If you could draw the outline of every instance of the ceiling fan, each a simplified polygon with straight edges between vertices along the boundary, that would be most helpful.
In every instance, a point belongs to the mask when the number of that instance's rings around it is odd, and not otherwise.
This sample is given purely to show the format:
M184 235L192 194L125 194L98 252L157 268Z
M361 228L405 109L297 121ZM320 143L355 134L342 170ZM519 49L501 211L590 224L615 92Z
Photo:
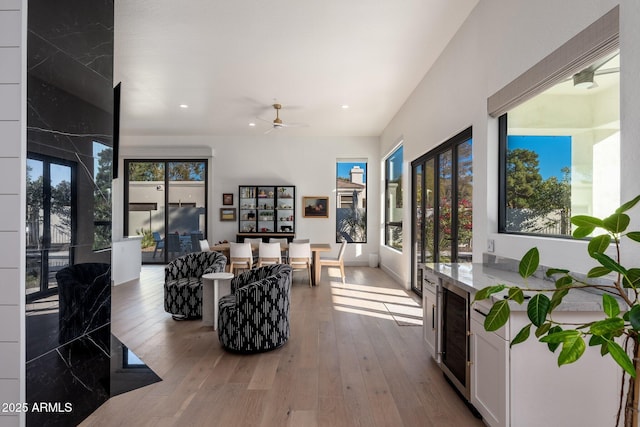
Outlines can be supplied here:
M574 87L580 87L588 89L593 89L598 87L598 83L594 79L595 76L615 73L619 73L619 67L615 66L608 68L603 67L619 54L617 51L612 54L608 55L586 68L573 75L571 78L573 81Z
M283 128L292 127L305 127L309 125L302 123L286 123L282 121L279 116L279 112L282 108L282 105L278 103L275 103L271 105L276 111L276 117L273 121L265 119L258 117L259 119L271 124L271 128L264 132L267 134L275 130L278 130Z

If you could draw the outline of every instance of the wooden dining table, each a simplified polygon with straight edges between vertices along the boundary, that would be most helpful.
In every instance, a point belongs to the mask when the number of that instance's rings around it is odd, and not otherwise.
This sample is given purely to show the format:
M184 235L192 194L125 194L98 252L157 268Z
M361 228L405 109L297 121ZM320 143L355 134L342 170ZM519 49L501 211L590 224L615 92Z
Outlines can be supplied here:
M321 265L319 261L321 253L331 251L331 244L327 243L310 243L310 246L312 254L312 282L314 286L319 282L321 275ZM230 243L219 243L209 247L213 251L222 252L228 259L230 255ZM281 243L281 251L283 252L288 249L288 243ZM259 244L252 244L252 251L258 250Z

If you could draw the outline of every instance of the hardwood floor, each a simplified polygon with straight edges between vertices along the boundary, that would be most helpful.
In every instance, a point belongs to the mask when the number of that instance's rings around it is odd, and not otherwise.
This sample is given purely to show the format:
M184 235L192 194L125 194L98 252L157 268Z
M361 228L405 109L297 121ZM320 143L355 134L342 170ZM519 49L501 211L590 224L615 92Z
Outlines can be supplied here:
M343 287L337 270L325 270L320 285L310 289L305 274L295 272L292 288L291 317L291 337L286 345L274 351L253 355L230 354L221 349L216 332L197 321L174 321L163 309L163 271L161 267L144 267L140 280L114 287L112 291L112 332L154 370L163 381L112 398L83 422L82 426L253 426L269 427L294 426L407 426L482 426L447 383L439 369L427 354L422 338L420 303L416 296L402 289L379 268L346 267L347 281Z

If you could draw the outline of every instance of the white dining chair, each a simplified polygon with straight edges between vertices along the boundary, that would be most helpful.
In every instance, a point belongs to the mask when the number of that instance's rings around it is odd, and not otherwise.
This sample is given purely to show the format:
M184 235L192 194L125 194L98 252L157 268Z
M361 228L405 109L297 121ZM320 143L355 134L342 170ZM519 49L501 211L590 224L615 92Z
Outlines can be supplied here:
M253 256L251 246L248 242L242 243L230 242L229 271L234 274L236 269L249 270L253 267Z
M281 247L279 242L269 243L261 242L259 246L258 253L258 261L257 266L260 267L264 265L275 264L281 264Z
M281 246L281 252L282 256L286 259L288 255L288 242L289 242L287 238L276 238L272 237L270 238L269 239L269 243L279 243Z
M344 263L343 259L347 244L346 240L343 240L338 253L338 256L334 258L332 257L320 257L319 262L320 269L323 266L330 266L339 267L343 284L345 284L345 280Z
M244 241L245 243L249 243L252 245L258 245L263 241L262 238L245 238Z
M306 270L309 278L309 286L312 287L311 264L311 249L309 243L299 243L293 242L289 244L289 250L288 264L292 267L292 272L296 270Z
M199 241L200 250L203 252L209 252L211 251L210 246L207 239L204 239Z

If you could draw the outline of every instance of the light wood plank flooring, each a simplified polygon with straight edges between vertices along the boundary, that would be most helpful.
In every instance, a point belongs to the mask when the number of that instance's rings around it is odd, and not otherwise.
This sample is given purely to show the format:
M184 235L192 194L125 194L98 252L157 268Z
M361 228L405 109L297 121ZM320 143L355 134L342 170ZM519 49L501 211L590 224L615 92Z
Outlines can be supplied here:
M215 330L196 321L174 321L163 309L163 271L161 267L144 267L140 280L114 287L112 292L113 316L112 331L159 375L163 381L112 398L83 422L83 426L257 426L265 427L297 426L386 426L459 427L482 426L443 378L442 373L428 355L422 340L420 302L414 295L405 291L380 269L364 267L346 267L347 284L342 286L337 269L324 269L321 284L311 289L304 273L295 272L292 290L291 317L291 337L286 345L274 351L255 355L234 355L221 350Z

